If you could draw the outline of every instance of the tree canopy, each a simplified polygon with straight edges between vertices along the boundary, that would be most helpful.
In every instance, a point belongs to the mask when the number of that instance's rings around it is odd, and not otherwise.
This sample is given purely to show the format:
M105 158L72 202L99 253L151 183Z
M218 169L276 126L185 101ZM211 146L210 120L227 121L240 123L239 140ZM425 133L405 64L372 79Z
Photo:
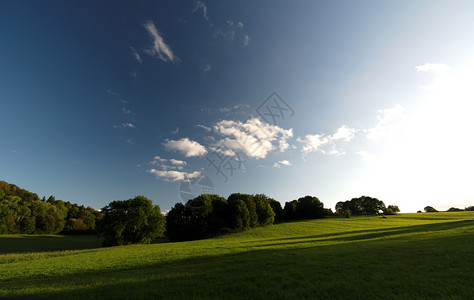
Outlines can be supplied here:
M341 215L346 215L348 210L351 215L372 215L377 214L386 209L384 202L376 198L366 196L362 196L358 198L352 198L351 200L338 202L335 208L337 213Z
M20 188L14 184L10 184L4 181L0 181L0 233L46 234L55 234L59 233L72 234L77 233L86 234L90 234L95 232L96 221L101 218L102 214L98 211L88 207L81 206L60 200L56 200L54 196L50 196L46 201L45 196L40 200L37 194L28 191Z
M153 205L152 201L142 195L135 198L123 201L114 201L102 209L104 216L99 222L98 231L99 234L105 236L104 245L107 246L122 245L138 243L149 243L153 240L164 235L165 227L165 217L161 213L159 205Z

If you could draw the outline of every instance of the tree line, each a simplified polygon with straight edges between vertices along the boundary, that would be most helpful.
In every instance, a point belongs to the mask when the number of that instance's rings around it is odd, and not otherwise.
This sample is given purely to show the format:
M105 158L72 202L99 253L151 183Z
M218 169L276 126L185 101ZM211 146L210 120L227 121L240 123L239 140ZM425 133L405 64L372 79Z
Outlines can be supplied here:
M41 200L36 194L20 188L14 184L10 184L4 181L0 181L0 234L12 234L16 233L25 234L91 234L95 233L97 221L102 217L102 213L92 208L81 206L60 200L56 200L52 195L46 200L44 196Z
M375 198L364 196L336 203L335 212L325 206L317 197L309 196L286 202L283 209L280 202L263 194L249 194L233 193L226 199L218 195L203 194L184 203L176 203L166 215L161 212L160 207L144 196L138 196L132 199L111 202L101 210L97 210L56 199L52 196L47 199L39 199L38 195L0 180L0 233L53 234L79 234L94 233L104 237L104 245L108 246L138 243L148 243L159 237L166 237L173 241L195 240L223 234L239 232L287 220L315 219L333 215L340 216L382 214L395 214L400 211L397 205L385 206L384 202Z
M474 211L474 206L470 206L463 209L453 207L449 208L446 212L451 212L468 211ZM438 210L431 206L426 206L424 209L425 212L438 212ZM419 213L421 213L420 209L418 212Z

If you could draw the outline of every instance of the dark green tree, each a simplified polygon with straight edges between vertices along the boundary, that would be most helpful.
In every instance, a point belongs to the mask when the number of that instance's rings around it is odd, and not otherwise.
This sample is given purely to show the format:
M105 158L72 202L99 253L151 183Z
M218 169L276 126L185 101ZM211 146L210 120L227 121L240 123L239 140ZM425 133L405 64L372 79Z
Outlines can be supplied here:
M138 243L148 243L157 238L163 236L165 228L165 218L162 214L158 205L153 205L152 201L142 195L135 198L123 201L114 201L102 209L104 216L99 223L99 234L105 236L104 246L122 245Z
M284 218L284 211L282 207L280 202L272 198L268 198L269 202L270 205L275 214L274 220L275 222L282 221Z
M298 217L296 209L297 204L297 200L291 200L293 201L286 202L284 208L285 219L292 220L297 219Z
M394 215L401 211L400 210L398 206L396 205L388 205L384 210L383 208L383 213L386 215Z
M297 200L296 207L296 213L298 219L308 219L321 218L325 216L324 206L322 202L316 197L310 196L305 196Z
M261 226L265 226L273 223L275 214L271 207L269 198L266 195L262 194L256 194L258 195L254 195L254 201L256 206L256 210L258 218L258 225Z
M256 206L253 197L253 195L236 193L232 193L228 198L228 201L232 199L239 199L243 201L246 204L249 215L250 222L249 224L251 228L259 226L258 225L258 217L256 209Z
M237 198L233 198L228 200L229 207L230 211L230 227L235 231L244 231L250 229L250 215L247 206L243 200Z
M424 209L425 212L438 212L436 209L431 206L426 206Z

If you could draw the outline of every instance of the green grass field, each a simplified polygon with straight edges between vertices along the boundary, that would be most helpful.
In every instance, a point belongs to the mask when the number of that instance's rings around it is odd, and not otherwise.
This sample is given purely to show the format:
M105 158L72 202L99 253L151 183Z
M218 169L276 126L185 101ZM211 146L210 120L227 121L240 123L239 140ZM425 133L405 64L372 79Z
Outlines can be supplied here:
M122 298L139 299L168 298L189 299L232 298L311 299L318 298L363 299L367 298L394 299L474 299L474 212L402 214L384 219L379 216L366 216L347 218L330 218L317 220L282 223L241 233L204 240L178 243L162 243L104 248L96 248L101 242L95 237L74 236L68 237L0 236L0 298L13 296L62 299L113 299Z

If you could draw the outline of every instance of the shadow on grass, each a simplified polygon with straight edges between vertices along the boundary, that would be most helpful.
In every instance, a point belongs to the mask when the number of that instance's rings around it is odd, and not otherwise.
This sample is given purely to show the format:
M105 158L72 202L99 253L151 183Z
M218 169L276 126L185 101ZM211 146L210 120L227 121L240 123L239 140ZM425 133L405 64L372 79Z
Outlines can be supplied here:
M343 299L382 298L413 299L427 298L472 299L473 289L468 288L474 279L474 261L464 259L473 256L474 250L471 246L474 242L474 236L472 231L444 237L434 236L428 240L408 241L395 237L383 243L357 242L348 244L324 245L320 247L305 247L253 250L236 254L210 255L180 260L170 263L161 263L133 269L83 273L51 278L36 278L0 283L0 291L11 290L43 298L60 299L208 299L220 298L283 299L320 299L337 298ZM465 222L451 222L445 227L425 225L416 226L415 232L421 233L436 230L458 229L469 225ZM415 244L424 251L417 252L412 248ZM394 247L393 241L398 241Z
M418 233L449 230L455 228L474 226L474 220L460 220L462 221L457 221L408 226L388 228L361 230L340 232L308 236L301 236L293 237L264 240L267 242L276 242L274 243L261 245L264 246L281 245L299 243L305 243L317 241L348 241L372 239L394 235L412 233ZM249 241L249 243L254 243L254 241ZM305 240L307 241L300 241Z
M93 235L67 235L59 236L37 235L19 235L17 236L0 236L0 254L2 254L36 252L56 251L73 250L80 250L97 248L101 247L103 239Z

